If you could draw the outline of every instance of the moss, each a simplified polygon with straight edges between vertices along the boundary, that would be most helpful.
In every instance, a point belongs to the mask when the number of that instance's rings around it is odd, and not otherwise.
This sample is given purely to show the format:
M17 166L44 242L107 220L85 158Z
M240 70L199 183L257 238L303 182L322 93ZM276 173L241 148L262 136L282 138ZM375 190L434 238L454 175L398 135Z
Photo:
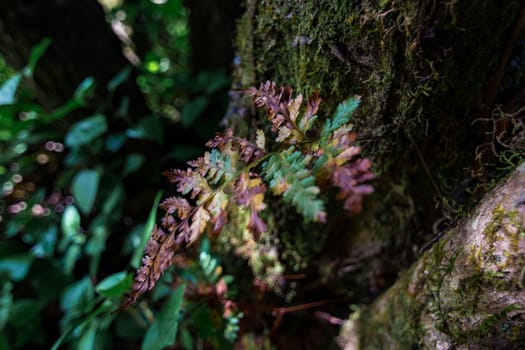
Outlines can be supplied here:
M279 84L289 84L298 92L305 95L320 89L323 99L319 116L331 115L338 103L353 95L362 95L362 103L353 120L364 154L373 160L377 176L375 196L365 204L365 212L351 225L339 225L333 235L347 240L325 239L336 248L320 251L327 256L320 258L315 249L327 232L313 228L311 235L282 213L275 214L274 229L293 266L316 266L316 261L336 261L334 252L345 258L343 250L354 245L355 230L366 231L390 248L381 252L382 289L395 279L397 271L415 260L413 247L424 243L434 221L444 214L436 208L436 203L447 203L455 220L469 203L468 185L461 182L470 176L463 169L474 162L476 147L486 141L483 127L471 127L484 98L483 87L490 75L498 66L506 32L512 24L521 3L517 0L501 3L485 0L441 2L432 1L306 0L300 2L283 0L246 0L247 11L239 23L237 43L240 65L235 79L242 87L269 79ZM456 266L456 259L468 257L472 275L463 282L469 288L480 288L494 277L493 286L499 287L496 276L484 276L476 271L481 251L447 253L441 239L426 256L424 270L429 270L430 286L427 292L436 297L432 304L443 321L443 330L447 331L447 317L460 317L462 312L471 313L481 303L476 298L464 299L468 289L455 291L450 297L454 299L450 310L439 310L443 282ZM368 338L363 328L363 339L381 349L383 340L392 336L407 347L418 346L414 339L422 330L415 328L417 318L422 312L413 297L398 290L395 304L389 312L378 315L363 315L361 324L380 329L393 321L394 326L383 331L383 337ZM353 287L347 292L362 298L353 301L360 304L369 293L372 268L352 273ZM491 239L495 240L498 226L494 224L484 232ZM461 338L461 329L451 332ZM342 226L348 232L340 232Z
M513 304L506 307L498 313L488 315L477 323L477 326L464 332L456 334L455 338L458 344L483 344L487 345L496 344L500 341L504 344L512 344L522 336L522 325L508 323L509 315L512 311L523 309L521 306Z
M483 344L490 346L487 342L491 339L499 339L507 343L512 342L515 337L523 336L515 322L510 322L509 313L516 310L517 305L508 306L497 312L493 312L494 305L487 302L484 295L498 291L509 291L514 290L513 281L508 280L503 272L506 267L499 267L498 262L494 257L494 244L500 239L499 235L504 222L510 216L501 205L497 205L492 212L491 220L483 232L487 246L473 246L463 253L457 254L457 258L451 259L445 264L435 265L430 273L432 275L437 272L437 276L430 280L431 288L439 306L433 312L437 314L441 321L439 329L450 336L458 344ZM462 278L451 286L450 281L444 282L448 275L460 269ZM439 245L433 252L433 261L441 261L442 253L441 247ZM489 267L493 265L499 268L494 271ZM446 285L446 290L442 289Z
M394 247L388 254L405 258L398 264L405 267L413 258L411 247L424 241L417 234L430 226L441 214L435 210L435 199L446 201L455 209L464 199L464 193L457 190L459 180L465 177L462 169L473 160L476 148L482 140L485 129L471 127L472 121L480 116L469 112L479 106L483 96L482 88L489 74L499 63L503 35L512 23L520 1L507 1L504 6L487 0L445 3L432 1L409 2L397 0L385 1L309 0L298 2L280 0L248 0L245 14L239 23L237 45L240 61L240 73L236 79L241 86L269 79L281 84L288 84L301 93L306 94L320 89L324 100L319 115L330 115L338 103L352 95L362 95L362 105L354 119L364 153L374 160L375 170L380 176L377 181L377 202L361 219L373 226L372 233ZM414 195L418 197L418 206L412 204ZM448 179L449 188L441 179Z
M492 248L497 239L497 234L502 225L503 218L505 214L505 209L501 205L497 205L494 209L492 213L492 219L483 232L483 234L490 246Z
M507 212L506 222L504 222L505 233L510 241L510 249L512 253L519 253L520 249L519 245L520 241L524 235L525 228L525 224L518 210L512 210Z
M246 88L255 84L254 60L253 51L253 23L256 7L256 0L247 0L245 3L245 11L243 15L237 23L237 28L238 34L236 37L235 47L237 51L235 61L234 60L235 68L233 73L234 83L238 84L242 88Z
M405 274L396 286L388 291L386 297L390 301L384 307L371 313L370 309L366 309L361 312L358 319L358 333L360 337L359 343L363 349L374 349L389 348L406 349L419 349L419 342L424 331L421 327L419 321L420 316L425 307L416 300L416 294L408 293L409 274Z

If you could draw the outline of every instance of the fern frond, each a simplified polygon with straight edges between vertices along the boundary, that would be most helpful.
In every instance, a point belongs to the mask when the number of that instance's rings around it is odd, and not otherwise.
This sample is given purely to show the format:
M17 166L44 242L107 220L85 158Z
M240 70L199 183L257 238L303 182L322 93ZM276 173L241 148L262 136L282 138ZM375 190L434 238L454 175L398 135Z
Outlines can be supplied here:
M261 84L258 89L253 87L247 90L248 94L254 96L254 102L259 107L264 107L267 113L267 116L272 125L271 130L278 133L277 142L281 143L296 144L305 138L304 134L296 125L303 99L301 94L292 99L292 90L288 87L282 87L277 91L275 87L275 83L267 81L265 84Z
M191 198L194 199L200 194L204 192L208 192L211 190L207 181L200 173L200 171L196 171L192 169L188 168L187 170L183 170L175 169L168 172L166 171L162 173L167 176L170 182L177 184L177 191L182 194L185 195L191 192Z
M362 197L373 192L373 187L364 183L374 178L374 174L370 171L371 161L365 158L366 159L358 159L343 166L336 166L333 168L331 177L333 185L341 189L336 198L344 200L344 208L349 216L353 216L361 212L362 208Z
M272 130L276 131L288 117L288 112L287 107L292 91L289 87L281 87L277 92L274 82L267 81L266 83L261 83L259 88L251 87L247 90L247 94L253 96L255 104L260 108L265 108L269 119L272 121Z
M308 99L306 111L303 117L299 119L298 127L305 135L309 131L314 124L317 119L317 115L316 114L318 110L321 100L320 96L318 91L316 91Z
M238 204L250 210L250 218L247 227L257 241L260 237L267 229L267 227L263 220L260 218L259 213L266 208L266 204L264 202L264 195L266 191L266 187L259 176L254 174L249 174L249 172L243 172L238 179L235 188L235 198Z
M332 119L327 119L321 131L321 138L326 138L330 136L330 134L349 122L352 115L359 105L360 103L360 96L349 98L349 99L339 104L334 115Z
M223 190L217 190L207 203L206 208L211 215L211 219L210 221L213 225L213 234L216 235L221 231L223 227L228 221L228 216L227 209L229 202L229 197Z
M186 242L190 244L194 242L203 232L211 218L208 211L202 206L198 206L195 212L192 216L191 226L190 224L189 228L189 232L182 232L186 237Z
M155 227L146 248L141 267L137 272L132 291L126 305L133 303L141 294L151 290L164 271L170 266L175 249L183 244L192 244L206 231L217 235L231 219L227 227L243 226L242 231L249 236L251 250L258 246L255 241L268 229L260 213L267 207L264 200L268 186L274 195L283 197L284 202L291 204L306 221L326 222L325 206L320 194L320 186L332 185L339 190L337 198L344 201L344 208L349 215L355 215L362 210L362 197L372 192L374 188L366 183L373 178L370 159L361 158L359 147L355 144L357 136L349 122L360 101L359 97L350 98L339 105L333 117L324 123L317 138L313 137L317 119L317 114L321 100L318 92L311 95L303 108L303 95L292 96L292 90L287 87L276 88L275 83L269 81L257 87L248 88L247 93L253 96L256 105L265 109L277 144L269 147L271 154L266 149L266 137L263 131L257 130L254 143L235 135L231 129L217 135L206 144L211 150L195 160L188 162L189 167L185 170L164 171L169 181L176 184L176 190L181 196L168 197L159 206L166 213L162 218L162 228ZM191 201L185 200L184 196L191 197Z
M240 159L246 164L248 164L259 159L264 156L265 152L263 143L261 148L256 142L256 144L250 143L247 139L234 136L232 129L227 129L225 133L219 133L211 140L206 143L206 147L215 148L222 152L229 146L236 152L240 155Z
M172 264L172 260L176 246L173 235L167 234L159 227L155 226L147 243L141 266L136 273L133 286L124 307L134 303L139 296L152 289L165 270Z
M271 156L262 166L266 181L269 181L270 187L275 194L283 194L283 199L287 202L295 206L298 212L307 220L322 222L326 221L326 215L323 201L318 196L320 190L315 184L315 179L308 167L311 160L311 156L305 155L291 147L288 150Z
M184 219L190 214L191 207L187 200L183 198L177 197L168 197L158 206L168 214L172 214L176 213L180 219Z

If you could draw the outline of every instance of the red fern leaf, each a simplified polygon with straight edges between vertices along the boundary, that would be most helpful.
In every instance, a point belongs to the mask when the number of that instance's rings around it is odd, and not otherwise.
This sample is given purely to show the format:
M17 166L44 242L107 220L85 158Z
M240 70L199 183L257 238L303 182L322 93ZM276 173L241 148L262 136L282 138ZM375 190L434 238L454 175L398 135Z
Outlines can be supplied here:
M272 131L278 131L283 124L291 129L292 127L289 115L288 107L292 91L289 87L281 87L277 93L274 82L267 81L265 84L261 83L259 88L252 87L247 90L248 94L254 97L254 101L257 106L266 110L268 118L272 124Z
M152 289L165 270L172 264L172 260L176 246L172 234L167 234L161 229L155 226L146 247L144 256L142 260L142 264L136 274L132 288L132 290L124 307L133 304L139 296Z
M168 214L172 214L176 213L179 219L184 220L188 216L190 211L192 207L191 206L186 199L178 197L168 197L158 206L162 209Z
M223 152L228 145L229 145L236 151L240 154L240 158L246 165L256 160L261 158L265 154L265 150L250 142L247 139L234 136L232 129L227 129L225 133L219 133L211 140L207 142L206 146L212 148L216 148L220 151Z
M344 208L349 216L353 216L361 212L362 208L362 197L373 192L373 187L364 183L374 178L374 174L370 170L372 162L366 158L362 159L357 159L343 166L334 166L331 177L332 184L340 189L340 191L336 198L344 200Z

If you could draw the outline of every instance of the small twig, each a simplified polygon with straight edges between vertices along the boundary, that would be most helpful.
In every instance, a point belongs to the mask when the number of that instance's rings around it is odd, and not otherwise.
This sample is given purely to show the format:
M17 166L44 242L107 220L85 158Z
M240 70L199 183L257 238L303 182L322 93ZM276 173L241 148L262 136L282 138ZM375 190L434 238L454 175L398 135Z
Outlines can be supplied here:
M338 318L328 313L320 311L317 311L313 314L316 316L320 319L324 320L334 325L341 326L344 324L345 320Z
M447 218L446 217L442 217L440 218L434 222L433 227L434 237L422 247L419 251L420 255L421 254L427 250L436 242L443 236L447 229L443 229L438 231L439 227L443 222L447 220Z
M300 274L293 274L283 275L282 277L286 280L297 280L306 278L308 276L304 273Z
M278 315L283 315L287 313L301 311L316 307L323 306L329 304L336 303L342 301L342 299L337 299L335 300L325 300L308 303L304 304L287 307L279 307L274 309L272 313L277 316Z
M276 318L273 323L271 333L275 333L281 324L284 315L288 313L301 311L317 307L344 301L344 299L335 299L333 300L325 300L308 303L294 306L286 307L280 307L273 309L272 313Z

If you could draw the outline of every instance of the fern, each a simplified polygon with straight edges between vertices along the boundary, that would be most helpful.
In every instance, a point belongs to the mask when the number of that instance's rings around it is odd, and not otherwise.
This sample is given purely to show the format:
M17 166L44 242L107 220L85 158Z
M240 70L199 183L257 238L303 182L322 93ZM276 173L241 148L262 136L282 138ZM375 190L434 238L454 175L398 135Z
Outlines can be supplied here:
M338 105L337 109L332 119L327 119L322 129L321 134L322 139L329 137L331 133L332 133L344 125L349 123L350 119L354 112L360 104L360 97L352 97Z
M312 156L305 156L292 147L285 151L272 155L267 162L262 165L265 175L265 180L269 181L273 193L277 195L283 195L283 199L296 207L298 212L308 221L324 222L326 219L326 214L324 208L324 202L318 197L320 190L315 184L315 178L308 167L311 161Z
M257 130L254 143L235 135L231 129L217 135L206 144L212 150L195 160L188 162L189 167L185 170L176 169L164 172L170 182L175 183L179 195L167 198L159 206L165 213L161 221L162 228L155 227L146 249L141 268L137 272L134 285L126 305L133 303L140 295L152 289L162 273L170 266L174 250L184 244L189 245L196 241L206 231L218 236L231 218L245 217L244 224L256 241L268 230L261 214L267 206L265 200L269 187L274 196L280 196L308 221L325 222L327 215L321 188L332 186L339 190L337 198L343 201L344 208L349 215L355 215L362 210L362 197L372 192L374 188L366 183L373 178L370 159L360 157L360 148L355 145L356 135L348 121L359 104L359 97L351 98L339 105L333 117L326 120L322 127L317 126L317 114L321 100L317 92L309 97L304 108L302 95L293 96L291 88L283 87L277 89L274 82L266 82L257 88L253 87L247 90L258 107L265 109L276 143L271 146L271 153L266 150L267 136L262 130ZM319 132L315 138L315 131Z

